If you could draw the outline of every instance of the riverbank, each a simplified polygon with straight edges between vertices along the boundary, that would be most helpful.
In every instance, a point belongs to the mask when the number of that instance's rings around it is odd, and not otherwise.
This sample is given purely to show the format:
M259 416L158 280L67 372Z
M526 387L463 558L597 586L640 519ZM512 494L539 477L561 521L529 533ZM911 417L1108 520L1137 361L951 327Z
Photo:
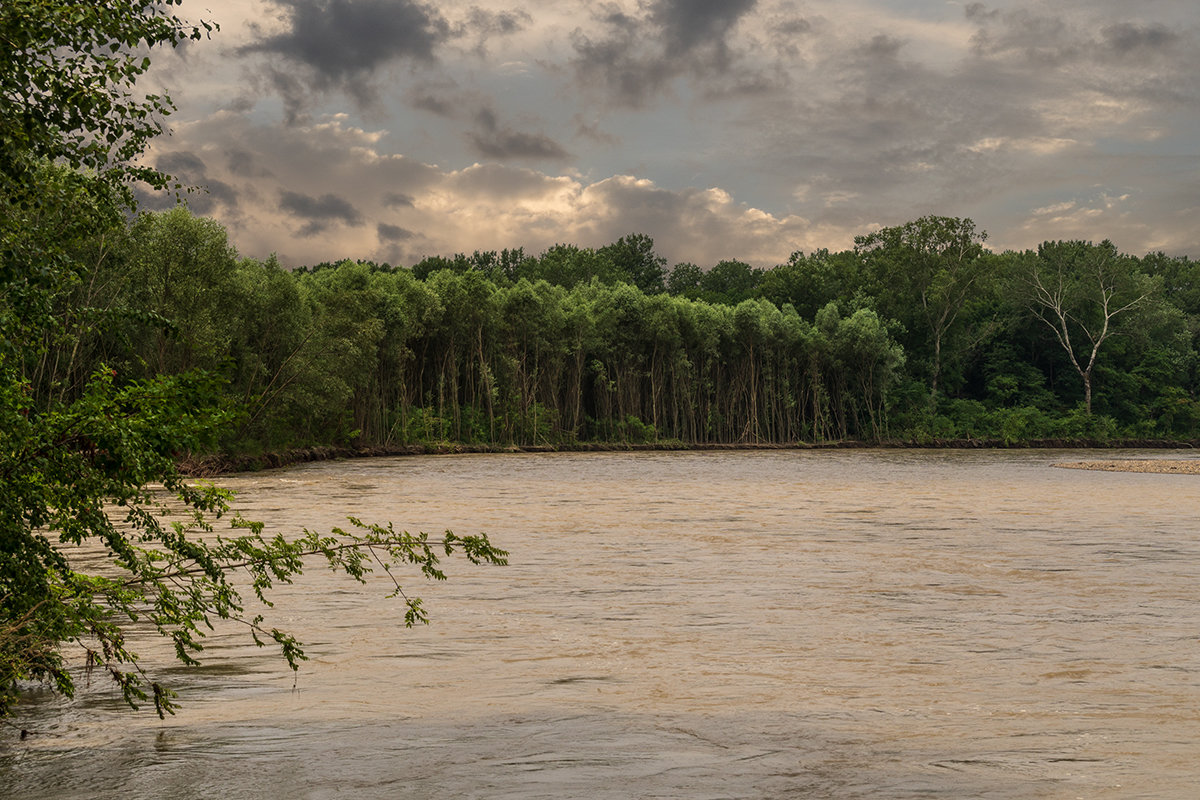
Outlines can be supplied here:
M1091 440L1041 439L1010 443L999 440L977 439L931 439L922 441L896 440L869 442L849 440L814 443L706 443L662 442L640 443L603 442L528 446L448 443L407 445L341 446L315 446L257 454L236 454L188 455L179 459L178 464L181 473L190 477L209 478L227 474L279 468L301 463L358 458L479 453L613 452L656 451L734 451L890 448L935 449L1197 449L1200 442L1144 439L1103 441ZM1084 462L1056 464L1061 467L1118 471L1164 472L1200 472L1200 461L1158 461L1097 460ZM1154 464L1166 465L1156 469L1150 467Z

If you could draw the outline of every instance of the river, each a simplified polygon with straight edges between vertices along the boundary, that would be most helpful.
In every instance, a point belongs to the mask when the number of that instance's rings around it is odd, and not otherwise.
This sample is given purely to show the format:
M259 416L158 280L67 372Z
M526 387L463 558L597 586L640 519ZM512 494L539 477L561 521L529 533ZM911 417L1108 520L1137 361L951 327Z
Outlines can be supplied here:
M118 692L97 681L71 702L34 692L13 720L34 734L20 742L13 728L0 728L0 796L18 798L767 798L1200 798L1200 476L1056 470L1052 463L1095 456L1079 451L952 451L866 450L433 456L323 463L226 478L245 514L283 531L344 525L347 513L410 530L484 532L511 553L508 567L478 567L450 559L447 583L408 582L431 611L432 625L408 631L382 580L360 586L317 565L280 593L268 621L297 633L311 658L295 676L272 651L256 649L242 632L218 629L200 669L175 668L162 644L147 638L140 649L151 671L180 689L181 710L167 720L123 709Z

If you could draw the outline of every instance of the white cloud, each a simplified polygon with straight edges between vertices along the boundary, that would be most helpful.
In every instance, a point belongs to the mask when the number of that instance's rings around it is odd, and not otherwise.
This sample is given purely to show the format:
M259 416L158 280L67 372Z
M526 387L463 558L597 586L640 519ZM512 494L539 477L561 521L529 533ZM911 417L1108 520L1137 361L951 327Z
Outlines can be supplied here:
M1070 211L1076 207L1076 201L1067 201L1035 209L1031 213L1032 216L1058 215Z
M622 174L595 181L496 164L477 164L449 171L380 150L387 134L353 127L340 114L303 128L265 127L232 112L218 112L208 119L181 126L175 137L157 143L150 160L181 153L191 154L205 165L204 179L228 185L241 202L216 206L209 214L228 226L232 241L244 255L263 257L276 251L284 262L295 265L345 258L368 258L409 264L426 255L517 247L536 253L560 241L599 247L633 231L654 236L658 251L670 260L710 265L722 259L737 258L767 267L783 261L795 250L829 245L850 246L855 232L829 225L815 226L797 215L780 216L738 202L730 193L720 188L668 190L645 178ZM384 235L398 229L413 234L400 237ZM249 161L237 154L255 154Z
M1020 138L998 137L989 137L980 140L970 145L966 148L969 152L980 154L993 154L1003 151L1007 151L1016 153L1023 152L1041 156L1052 155L1080 144L1077 140L1069 138L1049 137L1032 137Z

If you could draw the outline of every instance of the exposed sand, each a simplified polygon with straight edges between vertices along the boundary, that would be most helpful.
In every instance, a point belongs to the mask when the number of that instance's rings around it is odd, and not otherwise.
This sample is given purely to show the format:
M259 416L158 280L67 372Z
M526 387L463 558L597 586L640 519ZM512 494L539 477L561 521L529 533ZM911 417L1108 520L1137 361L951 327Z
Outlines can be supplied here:
M1200 459L1170 459L1136 460L1105 460L1070 462L1057 463L1052 466L1065 468L1110 471L1152 473L1187 474L1200 474Z

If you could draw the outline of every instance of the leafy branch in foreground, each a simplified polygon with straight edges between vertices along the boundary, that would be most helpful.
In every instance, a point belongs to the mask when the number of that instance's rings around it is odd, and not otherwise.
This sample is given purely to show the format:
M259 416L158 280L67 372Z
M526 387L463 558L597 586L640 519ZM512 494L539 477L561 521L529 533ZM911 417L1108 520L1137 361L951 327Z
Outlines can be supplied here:
M6 598L0 614L0 674L5 690L21 679L48 680L65 696L74 693L74 681L62 652L65 643L82 645L88 668L107 671L132 707L151 698L159 715L173 711L172 692L145 673L127 639L131 627L146 624L172 641L178 660L196 665L205 634L217 619L246 624L256 642L274 641L293 670L305 654L294 635L265 626L263 616L246 614L238 582L249 584L258 600L269 607L268 591L278 583L288 583L303 571L306 557L323 557L330 567L360 581L375 568L386 573L406 606L406 625L428 621L420 599L405 594L393 569L411 566L430 579L444 579L439 559L457 553L477 564L504 564L507 554L491 545L486 536L458 536L449 532L437 540L351 520L357 530L336 529L327 536L306 530L297 539L264 535L264 524L232 517L233 536L214 533L213 522L229 513L231 494L213 485L188 483L175 467L177 453L204 448L231 415L219 402L220 380L199 372L116 386L113 372L103 369L93 375L81 397L48 413L38 413L30 396L17 385L8 400L17 412L7 417L5 448L0 454L0 596ZM105 564L83 571L79 564L92 562L102 546ZM12 696L0 696L0 717L9 709Z
M290 540L280 534L264 536L264 524L234 516L230 527L250 532L230 537L217 535L211 543L186 537L197 529L210 533L212 527L198 517L189 523L171 522L171 549L135 546L129 551L123 565L133 574L124 580L80 576L79 588L90 590L96 608L106 606L131 622L147 621L173 643L177 659L190 666L198 665L206 630L212 630L214 618L245 624L258 647L274 641L293 671L306 659L301 643L292 633L265 627L263 614L247 615L233 576L243 574L260 604L274 606L266 593L277 583L289 583L303 572L306 558L322 556L330 568L362 583L377 568L386 574L394 587L387 597L404 599L406 627L430 621L420 597L407 594L392 569L411 565L428 579L445 580L440 559L457 553L474 564L506 565L508 553L492 545L486 535L460 536L448 530L437 540L424 533L397 532L392 525L367 524L356 518L349 519L360 532L334 528L329 536L305 529L300 537ZM120 687L127 702L136 709L150 688L157 714L174 713L173 691L149 679L126 646L121 628L106 617L90 628L97 647L83 640L89 667L102 666Z

